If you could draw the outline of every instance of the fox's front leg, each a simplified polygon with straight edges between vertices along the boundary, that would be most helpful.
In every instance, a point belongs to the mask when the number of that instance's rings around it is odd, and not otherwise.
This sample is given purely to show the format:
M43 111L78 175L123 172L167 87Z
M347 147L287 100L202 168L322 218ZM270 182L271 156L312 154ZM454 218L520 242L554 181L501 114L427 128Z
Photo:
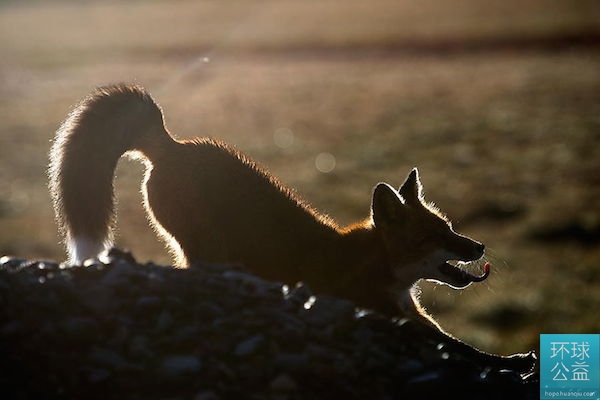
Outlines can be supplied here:
M443 351L469 360L483 366L495 369L508 369L521 373L525 373L533 370L537 358L534 352L530 352L526 354L516 354L508 356L499 356L484 352L473 347L459 340L444 332L431 316L427 314L419 302L417 294L417 289L413 287L405 293L400 302L401 312L401 317L404 318L402 327L411 330L413 335L443 346Z

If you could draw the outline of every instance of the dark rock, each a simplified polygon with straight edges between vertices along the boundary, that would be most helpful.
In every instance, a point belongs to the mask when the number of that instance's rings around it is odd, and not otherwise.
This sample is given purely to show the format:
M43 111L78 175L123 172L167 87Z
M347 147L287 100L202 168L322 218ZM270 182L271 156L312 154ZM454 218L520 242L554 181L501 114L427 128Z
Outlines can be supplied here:
M166 332L167 331L172 327L174 323L174 319L170 312L166 311L162 311L158 316L157 318L156 325L156 329L162 332Z
M296 306L305 304L313 295L309 287L301 283L299 283L290 291L286 294L284 294L284 298L294 305Z
M145 296L139 298L136 303L137 306L141 311L146 312L155 311L159 310L162 304L162 300L156 296Z
M136 260L130 251L126 250L118 249L120 248L112 247L107 253L107 258L109 261L109 263L114 263L119 261L123 261L128 264L137 264Z
M270 382L269 386L271 391L276 392L292 392L298 390L298 385L294 379L287 374L283 373L278 375Z
M516 384L523 382L523 378L519 374L509 370L492 370L484 376L488 382L500 385L504 385L508 386Z
M220 400L219 396L212 391L202 391L204 392L197 393L193 399L194 400Z
M87 380L91 383L96 384L94 383L99 383L108 380L111 375L111 373L109 370L100 368L93 368L95 369L90 369L87 374Z
M199 264L185 270L151 264L139 265L130 253L112 250L106 258L86 261L84 267L0 257L0 383L3 398L66 398L190 399L203 400L238 398L275 399L366 399L439 398L440 394L465 399L535 398L539 393L539 377L506 370L492 370L483 365L476 365L441 345L421 340L416 322L409 320L391 320L359 310L349 301L312 293L308 286L300 284L292 289L255 277L238 265Z
M97 334L98 325L96 321L91 318L85 317L73 317L69 318L62 323L62 327L64 332L66 336L70 338L71 340L76 339L84 340L93 338Z
M253 353L264 343L265 339L262 334L257 334L252 336L237 344L233 353L237 356L242 357L250 355Z
M16 321L10 321L1 326L0 327L0 335L3 337L9 338L13 336L18 335L22 332L23 328L22 324L20 322Z
M139 359L146 359L153 358L154 354L151 349L151 344L149 339L145 336L141 335L137 335L130 340L128 347L128 353L132 358Z
M121 285L126 284L129 279L135 274L135 270L133 265L125 262L126 261L119 260L116 264L112 265L110 269L105 274L101 281L102 284L109 286L117 286Z
M93 348L90 354L89 358L92 363L96 365L102 366L109 367L114 370L122 370L128 367L128 364L123 357L115 352L115 351L102 348Z
M199 372L202 366L201 361L197 357L190 355L176 355L165 358L162 364L162 370L167 376L172 377L180 377L188 375L192 375Z
M27 260L25 259L9 256L3 256L1 257L0 258L0 266L1 266L3 270L7 270L9 271L18 269L21 265L27 262Z
M326 296L313 296L304 303L304 308L303 319L310 324L321 327L347 325L353 321L355 314L355 305L348 301Z
M298 354L282 353L276 355L273 360L273 365L276 369L285 371L296 372L303 372L307 371L310 367L310 357L306 354Z

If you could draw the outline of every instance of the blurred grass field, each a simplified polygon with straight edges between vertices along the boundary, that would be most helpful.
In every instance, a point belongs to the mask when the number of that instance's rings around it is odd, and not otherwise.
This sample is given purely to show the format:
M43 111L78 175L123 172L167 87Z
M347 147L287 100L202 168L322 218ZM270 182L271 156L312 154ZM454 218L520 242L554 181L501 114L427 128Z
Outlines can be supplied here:
M460 292L423 282L424 303L447 331L488 351L507 353L536 349L540 333L596 333L600 331L600 28L600 5L596 0L412 1L278 1L156 1L126 2L82 1L1 1L0 10L0 253L32 258L64 259L46 187L47 154L53 134L72 106L97 85L123 81L143 84L162 105L171 131L179 137L211 136L223 139L257 160L319 209L345 224L368 214L371 190L378 181L399 185L413 166L419 166L428 201L433 201L451 217L457 230L485 242L494 268L490 279ZM141 164L123 160L118 168L119 228L118 245L130 248L141 261L169 262L166 252L148 227L140 202ZM319 155L328 154L328 174L317 169Z

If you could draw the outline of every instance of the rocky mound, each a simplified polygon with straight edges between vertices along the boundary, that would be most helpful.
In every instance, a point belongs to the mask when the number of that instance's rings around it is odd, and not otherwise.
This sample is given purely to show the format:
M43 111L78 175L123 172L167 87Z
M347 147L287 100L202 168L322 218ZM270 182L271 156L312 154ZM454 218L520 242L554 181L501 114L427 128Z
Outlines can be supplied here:
M356 309L355 305L342 299L313 295L307 286L287 287L260 279L235 266L209 265L184 270L150 264L139 265L130 254L113 249L105 261L87 262L84 267L6 257L0 258L0 397L4 399L182 399L203 400L226 399L398 399L451 397L465 399L538 398L539 386L536 375L523 376L508 370L496 371L465 361L460 355L445 353L443 344L427 342L415 335L410 321L385 319L377 315Z

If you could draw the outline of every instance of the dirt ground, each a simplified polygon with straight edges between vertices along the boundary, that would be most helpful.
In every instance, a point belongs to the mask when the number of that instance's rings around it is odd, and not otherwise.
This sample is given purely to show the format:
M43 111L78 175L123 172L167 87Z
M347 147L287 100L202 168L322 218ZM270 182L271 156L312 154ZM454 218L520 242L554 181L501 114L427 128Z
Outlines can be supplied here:
M489 280L460 291L423 282L423 302L449 332L487 351L506 353L537 349L540 333L596 333L600 331L600 82L600 8L596 0L572 2L543 0L477 1L304 1L156 1L127 2L76 1L2 1L0 10L0 253L33 258L63 259L46 185L47 154L53 134L72 106L96 86L121 81L143 84L162 105L171 131L179 137L211 136L223 139L257 160L311 203L343 224L367 216L372 188L380 180L398 186L412 167L419 167L427 199L436 203L454 222L456 230L487 243L487 258L494 266ZM137 162L123 160L118 168L119 227L118 246L130 248L141 261L169 262L166 251L148 227L140 203L139 184L143 169Z

